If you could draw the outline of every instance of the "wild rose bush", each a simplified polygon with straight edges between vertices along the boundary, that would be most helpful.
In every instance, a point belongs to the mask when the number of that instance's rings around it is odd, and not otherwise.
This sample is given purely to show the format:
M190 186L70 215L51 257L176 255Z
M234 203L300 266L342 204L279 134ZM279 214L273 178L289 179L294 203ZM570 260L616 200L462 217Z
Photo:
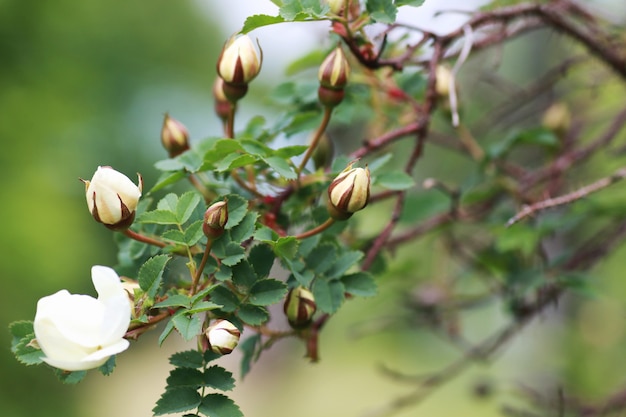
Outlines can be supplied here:
M626 110L619 111L597 137L596 121L583 115L574 121L568 107L578 105L572 87L547 99L541 94L558 89L562 73L586 61L603 64L602 78L623 83L626 78L626 48L597 17L570 0L490 5L472 15L464 26L442 36L395 20L398 6L420 7L422 0L310 1L275 0L279 14L249 16L240 33L226 42L217 64L217 78L212 88L216 112L224 128L213 137L191 141L183 123L166 114L160 139L170 157L154 165L163 174L144 196L141 175L137 185L112 167L98 167L92 179L85 182L88 213L116 233L122 279L112 268L97 266L91 271L98 299L62 290L39 301L34 322L16 322L11 327L14 355L25 365L48 363L63 382L79 382L89 368L111 373L116 356L147 331L160 331L159 344L174 335L197 342L198 349L173 354L167 387L153 411L157 415L180 412L196 415L237 417L242 412L223 392L234 388L233 375L212 361L239 348L243 353L242 374L246 373L264 350L283 338L299 338L311 361L320 360L319 343L325 324L351 298L374 296L393 268L397 248L416 246L426 234L436 240L453 276L409 277L405 302L426 326L454 343L466 332L455 318L468 310L495 303L505 305L510 322L479 343L469 345L456 362L426 378L414 378L415 391L393 402L392 411L415 403L462 372L470 362L488 360L536 316L548 310L573 289L581 290L591 284L587 272L617 247L626 234L623 211L608 204L582 205L577 202L624 178L626 170L609 171L578 188L571 186L570 167L583 174L590 158L613 143L626 122ZM482 91L464 91L463 70L473 55L542 27L563 34L569 43L582 46L588 56L581 60L573 48L522 94L493 93L488 103L481 101ZM264 26L286 22L329 21L329 35L323 49L300 58L293 67L301 76L277 86L272 95L283 116L271 122L255 116L244 126L238 123L237 108L244 105L248 87L262 69L262 50L247 33ZM269 306L281 304L291 328L273 328ZM376 205L386 206L386 216L373 231L367 212ZM308 145L275 145L297 134L311 135ZM534 112L521 116L516 112L529 102ZM555 236L575 237L551 246ZM187 192L171 192L178 184L187 184ZM570 410L590 410L572 400ZM447 159L462 161L458 167L446 167ZM442 161L427 163L431 151Z

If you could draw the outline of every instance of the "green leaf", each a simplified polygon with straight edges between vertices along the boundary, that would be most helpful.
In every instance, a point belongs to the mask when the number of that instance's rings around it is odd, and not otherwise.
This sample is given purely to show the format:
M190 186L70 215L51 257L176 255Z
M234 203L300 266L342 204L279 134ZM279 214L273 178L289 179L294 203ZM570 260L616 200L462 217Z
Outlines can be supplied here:
M244 260L236 265L232 268L233 282L239 291L243 293L247 293L253 285L254 285L258 278L254 270L247 260Z
M142 266L139 271L138 277L138 281L141 289L147 294L149 298L154 298L158 291L161 284L163 271L167 263L171 258L166 255L157 255L147 260Z
M21 340L34 334L33 321L22 320L13 322L9 325L9 330L12 336L12 347L16 346Z
M175 213L176 211L176 207L178 203L178 198L177 194L171 193L169 193L161 199L157 204L157 209L160 210L170 211Z
M235 242L240 243L248 239L254 235L256 221L258 217L258 213L254 212L247 212L245 216L239 224L231 229L230 232L231 239Z
M202 413L210 417L244 417L238 406L229 398L221 394L213 393L205 396L202 401L198 409Z
M235 381L232 375L232 373L221 367L217 365L214 365L204 371L203 380L203 385L206 386L224 391L228 391L233 389L235 385Z
M263 225L260 225L255 232L253 236L257 240L261 242L269 243L273 244L278 239L278 235L275 231L268 227Z
M254 269L256 274L259 278L263 278L268 276L275 260L275 256L271 248L266 244L260 244L253 247L249 253L248 260Z
M195 305L196 303L204 298L213 291L219 286L219 284L215 284L204 288L196 294L191 298L192 305Z
M181 294L175 294L170 296L166 299L158 303L153 306L154 308L177 307L184 307L188 308L191 304L191 301L189 297Z
M157 180L154 186L150 189L148 193L153 193L160 190L181 180L186 177L186 173L181 170L176 170L173 172L164 172Z
M257 326L262 324L268 320L269 316L267 310L263 307L250 304L241 305L237 313L238 317L243 321L248 324L253 326Z
M393 154L389 153L387 153L375 159L367 165L371 173L375 173L384 166L392 160L393 156Z
M240 155L234 154L230 154L215 165L215 170L219 172L225 172L232 171L233 169L253 164L258 161L258 158L252 155L248 154Z
M342 276L341 281L345 288L345 292L357 296L368 297L376 295L377 290L377 286L371 274L367 272L358 272L353 274Z
M251 363L255 356L257 346L261 341L261 333L257 333L249 337L239 344L239 349L243 356L241 360L241 380L249 373L251 367Z
M202 228L203 220L199 220L194 222L185 229L184 234L184 244L190 247L195 245L204 235Z
M397 171L393 171L391 172L386 172L381 174L376 177L375 184L379 185L391 190L404 190L412 188L416 185L415 180L405 172Z
M211 296L211 300L216 303L222 305L221 310L228 313L236 310L240 303L238 298L232 291L225 287L219 286L212 292Z
M229 194L224 198L227 202L228 214L228 221L226 225L225 224L225 229L230 229L236 226L243 220L246 215L248 211L248 200L236 194Z
M203 167L204 169L204 165L210 165L214 164L219 161L231 154L236 153L243 151L241 144L237 141L230 139L219 139L213 143L213 146L205 153L203 158L204 162Z
M187 387L176 387L172 388L168 388L161 396L156 405L152 410L155 416L180 412L198 407L202 403L202 398L195 388Z
M425 0L395 0L395 3L397 7L404 6L409 6L418 7L422 6Z
M297 252L299 243L297 239L292 236L287 237L282 237L277 240L274 246L274 251L276 255L282 258L291 259L295 257Z
M273 279L263 279L256 282L250 290L249 302L254 305L265 306L277 303L282 300L287 292L287 285L283 282Z
M306 145L293 145L278 149L274 152L275 156L280 157L278 158L288 159L292 157L300 155L306 151L310 147Z
M169 359L170 364L176 367L183 368L201 368L203 365L203 357L202 353L196 350L190 350L174 353Z
M306 265L317 274L321 274L327 271L337 260L336 247L329 243L323 243L312 250L305 260Z
M263 159L268 165L280 175L286 179L291 180L296 179L297 175L294 169L289 162L282 158L275 156L271 156Z
M87 374L87 371L77 371L69 372L54 368L54 372L58 379L64 384L71 385L76 384L82 381Z
M184 233L177 229L171 229L166 231L162 234L162 238L176 244L183 245L185 245L185 238Z
M335 313L344 301L344 297L345 289L343 283L337 280L330 281L321 279L316 279L313 284L312 290L318 308L321 312L331 314Z
M288 21L303 20L310 18L316 18L324 16L328 10L328 6L317 0L283 0L283 4L279 11L280 16Z
M222 308L224 306L208 301L200 301L192 306L192 307L184 312L187 314L194 314L207 311L218 309Z
M178 220L175 213L171 211L167 210L158 210L146 212L140 215L137 221L141 223L148 224L152 223L153 224L169 225L170 224L178 224Z
M174 328L174 322L170 319L167 323L160 335L158 339L158 343L160 347L161 346L165 340L171 333Z
M367 10L372 18L374 20L381 23L385 23L390 24L395 22L397 11L397 7L393 4L393 0L367 0L366 5Z
M176 216L179 224L184 224L189 218L195 209L202 199L202 197L197 192L191 191L187 192L180 196L176 208Z
M116 356L112 355L105 363L98 368L98 371L102 373L102 374L106 376L110 375L113 371L116 365Z
M243 27L240 33L245 34L257 28L273 24L280 23L284 22L286 20L280 16L271 16L263 14L249 16L245 21Z
M176 368L170 371L170 374L166 380L168 389L176 387L192 387L196 389L203 385L204 381L203 374L200 370L187 367L179 367L181 368Z
M216 256L220 257L223 264L227 266L233 266L237 264L245 258L245 249L239 244L233 242L229 242L224 249L223 257L216 254Z
M329 278L339 278L354 265L361 260L364 255L362 251L347 251L341 254L340 254L336 261L331 268L327 271L325 275Z
M31 344L35 340L35 336L32 321L18 321L13 323L8 327L12 335L11 350L19 362L25 365L33 365L42 363L43 352Z
M186 341L190 341L195 337L200 334L202 327L202 319L199 315L195 315L189 316L185 314L183 309L172 316L171 321L175 327Z

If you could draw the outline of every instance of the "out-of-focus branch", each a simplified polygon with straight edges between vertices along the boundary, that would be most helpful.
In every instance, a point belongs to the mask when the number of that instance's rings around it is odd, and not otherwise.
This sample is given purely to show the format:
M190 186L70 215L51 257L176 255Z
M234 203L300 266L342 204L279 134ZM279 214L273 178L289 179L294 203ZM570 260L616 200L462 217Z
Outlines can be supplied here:
M606 177L586 186L580 188L570 193L557 197L548 199L529 205L524 206L517 214L507 221L506 226L509 227L529 216L531 216L540 211L568 204L572 203L602 189L603 189L625 178L626 176L626 168L622 168L609 177Z

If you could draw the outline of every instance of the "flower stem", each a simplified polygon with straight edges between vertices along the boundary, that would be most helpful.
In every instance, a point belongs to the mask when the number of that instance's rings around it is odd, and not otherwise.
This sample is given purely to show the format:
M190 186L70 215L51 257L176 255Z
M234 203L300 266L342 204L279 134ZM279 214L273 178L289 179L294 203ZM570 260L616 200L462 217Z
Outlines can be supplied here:
M195 294L199 280L205 267L209 257L213 243L213 239L208 239L202 259L198 267L195 272L189 294L191 296Z
M160 241L133 231L130 229L125 229L123 232L126 236L137 241L151 245L157 246L163 248L167 246L167 243Z
M225 134L227 138L234 138L234 123L236 108L235 104L231 104L226 122L225 125Z
M330 120L332 108L325 106L323 118L315 133L310 145L301 162L297 169L298 180L299 182L300 175L306 164L309 160L318 144L326 129Z
M332 218L328 218L325 222L316 227L312 229L295 236L294 237L298 239L302 239L310 237L322 232L327 229L334 224L335 220Z

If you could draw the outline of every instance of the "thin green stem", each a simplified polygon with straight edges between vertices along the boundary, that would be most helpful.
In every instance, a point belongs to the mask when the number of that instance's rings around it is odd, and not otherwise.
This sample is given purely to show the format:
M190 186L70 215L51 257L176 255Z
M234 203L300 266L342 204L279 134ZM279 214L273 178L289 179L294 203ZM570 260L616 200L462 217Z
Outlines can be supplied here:
M190 290L190 296L194 295L196 291L199 280L202 275L205 266L209 258L213 242L213 239L208 239L202 259L198 267L195 272Z
M331 118L332 108L328 107L325 107L323 118L315 133L310 145L301 162L297 169L298 182L299 181L300 175L306 164L309 160L318 144L326 129Z
M144 243L156 246L163 248L169 245L164 242L155 239L141 234L133 231L130 229L125 229L123 232L126 236L130 238L138 241Z
M330 218L328 218L325 222L316 227L312 229L302 233L295 236L294 237L298 239L304 239L315 235L322 232L327 229L334 224L335 220L336 219Z

